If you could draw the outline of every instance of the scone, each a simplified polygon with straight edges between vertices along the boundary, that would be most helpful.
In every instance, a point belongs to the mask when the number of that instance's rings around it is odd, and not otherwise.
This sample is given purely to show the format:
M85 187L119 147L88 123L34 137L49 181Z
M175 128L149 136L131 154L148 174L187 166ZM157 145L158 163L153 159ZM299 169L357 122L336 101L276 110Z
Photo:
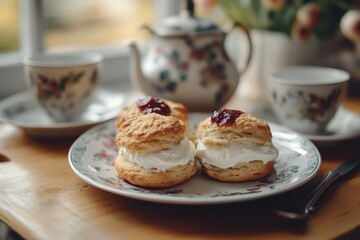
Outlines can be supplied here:
M270 174L273 168L274 163L278 155L278 151L272 143L272 136L269 125L266 122L251 114L236 110L221 109L220 111L215 111L212 116L201 122L198 126L198 131L199 139L197 143L197 157L201 163L202 169L209 177L226 182L237 182L255 180L260 179Z
M195 163L195 147L193 143L185 137L186 128L184 122L173 116L166 116L156 113L150 113L126 120L119 126L115 141L119 148L119 154L116 160L115 165L117 171L120 178L138 186L153 188L161 188L170 187L184 182L193 176L196 170Z
M196 131L189 123L189 117L187 108L183 104L173 102L169 100L149 96L139 99L134 103L124 108L118 116L116 123L118 129L122 123L127 120L139 117L151 113L156 113L161 114L167 116L172 116L178 118L186 124L186 135L190 140L195 141L197 136L196 135Z

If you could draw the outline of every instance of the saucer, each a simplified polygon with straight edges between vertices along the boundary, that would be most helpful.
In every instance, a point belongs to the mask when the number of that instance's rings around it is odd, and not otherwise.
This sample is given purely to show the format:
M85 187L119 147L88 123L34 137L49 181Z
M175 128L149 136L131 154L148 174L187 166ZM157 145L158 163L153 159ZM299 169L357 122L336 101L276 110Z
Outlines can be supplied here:
M53 121L34 98L31 91L20 92L5 99L0 102L0 121L8 123L18 127L24 131L27 135L35 137L62 137L77 136L93 126L111 119L115 118L121 109L130 102L135 100L136 96L131 95L105 89L97 89L94 94L94 98L85 111L77 120L59 123Z
M343 141L355 138L360 136L360 115L356 113L350 111L343 108L340 108L334 118L329 124L324 132L320 134L315 134L311 135L307 134L302 134L305 136L318 146L324 146L337 144ZM268 107L252 112L255 114L264 119L272 122L279 123L279 121L274 114L270 107Z

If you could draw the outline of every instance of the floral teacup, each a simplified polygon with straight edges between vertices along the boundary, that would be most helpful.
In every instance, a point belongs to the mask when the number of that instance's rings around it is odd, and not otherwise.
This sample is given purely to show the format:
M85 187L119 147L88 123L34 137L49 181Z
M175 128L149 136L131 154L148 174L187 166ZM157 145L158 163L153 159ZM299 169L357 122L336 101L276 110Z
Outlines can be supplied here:
M273 72L270 77L270 88L272 96L271 100L273 109L280 122L284 125L302 133L309 134L321 133L325 130L327 125L333 118L346 94L349 77L347 72L337 69L321 67L301 66L291 66Z
M24 59L25 73L25 77L39 103L42 107L55 122L62 122L75 121L85 110L87 105L90 101L96 87L100 81L102 56L95 53L83 53L79 54L58 54L38 55Z

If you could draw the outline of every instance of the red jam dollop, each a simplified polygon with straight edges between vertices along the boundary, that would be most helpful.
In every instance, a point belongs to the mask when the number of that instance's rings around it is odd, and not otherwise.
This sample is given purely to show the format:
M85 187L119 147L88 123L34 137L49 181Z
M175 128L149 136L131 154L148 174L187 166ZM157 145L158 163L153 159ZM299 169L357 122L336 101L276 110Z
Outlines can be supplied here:
M141 112L145 113L146 114L155 113L166 116L169 116L171 112L170 108L165 102L160 99L153 97L144 97L146 98L138 99L136 103Z
M214 111L214 112L211 118L211 123L214 123L220 126L229 126L234 124L236 120L240 115L245 113L239 110L222 109L218 111Z

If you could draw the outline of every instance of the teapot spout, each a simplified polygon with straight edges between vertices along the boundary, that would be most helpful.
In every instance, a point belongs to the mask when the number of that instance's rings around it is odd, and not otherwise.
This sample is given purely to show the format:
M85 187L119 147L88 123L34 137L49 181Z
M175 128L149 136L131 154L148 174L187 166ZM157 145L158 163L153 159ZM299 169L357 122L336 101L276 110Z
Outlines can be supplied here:
M150 83L146 80L142 71L141 64L141 58L139 49L136 43L133 42L129 44L131 61L130 71L131 81L134 88L142 90L145 93L150 95L151 90L149 84Z
M153 29L148 25L146 24L142 24L141 27L142 29L146 29L149 33L153 35L157 35Z

